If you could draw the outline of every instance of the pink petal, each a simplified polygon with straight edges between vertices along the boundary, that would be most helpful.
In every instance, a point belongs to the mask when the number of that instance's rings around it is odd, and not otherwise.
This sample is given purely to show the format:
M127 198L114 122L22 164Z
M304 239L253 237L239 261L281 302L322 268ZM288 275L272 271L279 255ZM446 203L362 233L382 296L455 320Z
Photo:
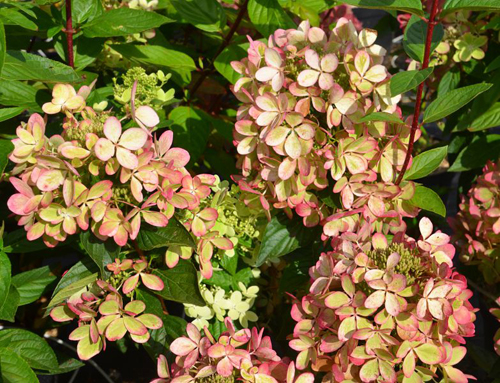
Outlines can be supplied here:
M146 142L148 138L148 134L144 130L137 128L132 128L126 130L122 135L119 141L119 145L127 149L132 150L138 150L142 148Z
M103 131L104 131L105 136L112 142L117 143L121 135L122 131L122 129L120 121L115 117L110 117L105 120Z
M109 140L105 138L100 138L96 143L94 147L94 150L96 155L99 159L103 161L107 161L112 157L114 156L115 152L115 147L113 143Z
M128 150L120 147L118 147L116 153L116 157L121 166L132 170L137 168L138 166L138 159L136 155L132 153Z
M141 273L141 279L145 286L152 290L157 291L162 291L164 287L164 283L163 282L158 276L150 274Z

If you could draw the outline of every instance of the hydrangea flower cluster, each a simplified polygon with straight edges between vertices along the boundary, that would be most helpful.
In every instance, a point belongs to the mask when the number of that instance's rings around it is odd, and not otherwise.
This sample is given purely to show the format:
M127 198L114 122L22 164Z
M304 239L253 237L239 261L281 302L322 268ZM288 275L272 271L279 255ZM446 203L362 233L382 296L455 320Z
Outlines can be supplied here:
M242 177L237 177L241 190L246 193L249 206L283 209L289 214L293 211L302 217L306 226L324 225L324 236L336 236L343 232L360 230L367 235L376 230L396 233L406 229L402 217L416 215L416 210L409 203L414 191L414 184L406 182L399 186L394 184L397 173L401 170L407 150L410 129L407 123L394 123L365 117L378 111L401 118L401 112L397 105L401 96L391 97L389 86L390 75L382 64L386 51L375 43L377 32L370 29L363 29L358 33L350 21L341 17L328 39L325 32L304 22L295 30L277 30L269 39L268 44L251 40L247 58L231 64L242 76L234 85L234 93L243 104L238 111L234 134L234 142L241 157L238 163L242 170ZM340 205L326 202L324 196L330 196L332 191L341 195Z
M324 371L328 373L328 378L336 382L350 381L419 382L442 376L454 382L467 382L469 377L454 366L465 356L464 338L474 336L475 310L468 301L473 294L467 287L467 280L451 267L455 249L449 242L450 237L439 231L433 233L433 225L427 217L419 222L421 237L415 240L400 233L394 236L390 242L380 233L373 235L372 241L364 242L351 235L343 236L333 251L321 255L319 261L309 270L312 282L308 295L296 300L292 310L292 317L297 322L289 347L299 352L296 361L297 369L303 370L309 367L314 371Z
M47 246L53 247L80 231L90 230L101 240L112 238L120 246L125 246L129 240L135 240L142 225L146 224L157 227L166 227L176 212L182 215L185 226L198 240L197 253L203 277L209 279L212 274L211 259L215 248L229 250L233 248L232 242L212 229L218 217L217 209L201 206L201 201L209 197L216 179L213 175L203 174L193 176L184 168L191 158L185 149L172 147L173 132L167 130L158 139L150 132L159 122L158 114L150 107L145 105L131 108L133 120L139 127L124 128L121 120L107 112L97 113L85 104L84 97L76 92L70 85L58 84L54 87L52 101L42 107L47 114L65 113L63 134L45 137L45 120L38 114L32 115L27 123L17 127L17 137L12 141L15 147L9 158L15 163L10 180L17 192L9 198L8 207L16 216L20 225L25 228L29 240L42 238ZM177 264L179 257L190 258L193 252L182 249L177 254L167 259L167 265L172 268Z
M187 324L187 335L176 339L170 346L170 350L176 355L175 363L169 368L166 358L162 355L158 360L158 372L159 378L150 383L175 383L199 381L208 382L232 383L238 380L257 383L275 383L279 382L294 383L314 383L314 375L308 372L298 375L294 363L288 363L280 358L273 349L269 336L263 336L263 329L259 332L256 327L251 329L246 328L236 331L230 319L226 318L225 323L228 330L216 340L206 327L204 337L193 324Z
M460 211L450 222L455 231L455 237L456 243L460 250L460 260L469 265L477 265L483 274L486 282L492 285L500 281L500 253L498 248L500 243L500 162L494 163L488 162L482 173L468 192L466 196L461 196Z
M123 297L119 291L121 289L124 294L130 294L138 284L136 280L135 286L131 286L131 280L140 275L145 286L153 290L163 290L163 282L156 276L144 273L145 261L136 261L134 267L137 272L134 276L125 280L126 274L122 273L132 267L133 261L127 260L121 263L117 260L116 264L117 268L107 267L114 270L115 276L120 275L121 278L112 278L111 283L101 280L92 283L73 294L64 304L57 306L51 310L50 315L55 322L68 322L78 317L78 327L69 335L69 339L78 342L77 351L80 359L87 360L106 349L106 341L117 341L121 339L128 333L133 341L137 343L146 343L150 337L148 329L160 329L163 325L162 320L156 315L143 312L147 309L145 303L140 300L131 300L125 304Z

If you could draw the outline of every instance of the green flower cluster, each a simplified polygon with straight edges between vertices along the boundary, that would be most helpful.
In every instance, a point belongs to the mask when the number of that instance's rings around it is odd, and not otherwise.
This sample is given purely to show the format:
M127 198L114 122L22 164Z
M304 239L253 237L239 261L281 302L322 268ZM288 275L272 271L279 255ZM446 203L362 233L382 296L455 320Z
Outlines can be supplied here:
M115 100L122 104L127 113L130 106L132 87L137 80L137 87L135 97L135 106L138 107L143 105L147 105L160 110L162 106L173 99L175 91L174 89L170 89L165 92L163 88L170 78L171 74L166 75L160 70L156 73L147 74L144 68L140 67L133 67L121 76L121 81L117 78L113 78L114 86L114 96Z

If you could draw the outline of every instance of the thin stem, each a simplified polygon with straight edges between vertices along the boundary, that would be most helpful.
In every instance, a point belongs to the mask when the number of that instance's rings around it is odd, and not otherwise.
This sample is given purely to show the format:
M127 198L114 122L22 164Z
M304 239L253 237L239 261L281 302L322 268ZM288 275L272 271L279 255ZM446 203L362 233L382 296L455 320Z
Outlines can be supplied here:
M71 0L66 0L66 27L64 30L65 35L66 33L67 43L68 61L68 65L74 68L74 63L73 40L73 35L77 32L73 29L72 18L72 9Z
M419 129L419 117L421 108L424 83L423 81L417 88L417 92L413 117L408 146L408 148L403 166L396 182L396 186L400 184L408 167L412 153L417 129ZM425 69L428 67L430 58L433 30L437 23L436 18L438 11L438 0L433 0L430 16L427 22L427 31L424 55L421 69Z
M467 279L467 283L471 286L476 290L486 297L493 301L497 306L500 306L500 305L497 301L497 298L492 294L487 291L481 287L473 281L471 279Z
M131 240L131 242L135 250L139 255L142 260L145 260L146 258L144 252L140 248L136 240Z
M214 63L219 54L228 46L231 40L238 28L246 12L248 3L249 0L245 0L240 8L236 19L222 43L215 54L211 63L207 70L203 71L198 79L192 88L188 99L188 103L191 101L197 91L204 81L215 69Z

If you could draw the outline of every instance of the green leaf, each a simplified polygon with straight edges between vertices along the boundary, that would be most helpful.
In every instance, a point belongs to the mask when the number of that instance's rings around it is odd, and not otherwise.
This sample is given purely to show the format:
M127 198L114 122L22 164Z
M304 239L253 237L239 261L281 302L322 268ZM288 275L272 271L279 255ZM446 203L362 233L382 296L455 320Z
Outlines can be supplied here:
M146 305L145 313L150 313L158 316L163 322L163 326L157 330L150 330L150 338L144 347L150 356L155 359L161 354L167 354L169 344L174 340L181 336L185 335L185 330L187 323L184 319L176 316L164 314L162 305L158 297L148 290L141 287L136 290L137 299L143 301Z
M392 11L399 10L417 15L423 15L422 5L420 0L341 0L337 3L343 3L363 8L376 9L382 9Z
M498 102L491 107L491 108L481 115L469 123L459 124L454 131L461 131L467 129L472 132L480 131L495 127L500 126L500 102Z
M83 32L86 37L106 37L125 36L160 27L161 25L171 21L170 19L155 12L151 12L143 10L127 8L120 8L107 11L97 17L90 23L83 26Z
M4 64L6 53L6 39L4 26L0 19L0 74L1 76L3 66Z
M400 72L394 75L390 80L390 87L391 95L394 96L401 94L414 89L428 78L433 70L433 66L425 69L419 70L406 71Z
M218 339L222 333L228 331L227 326L226 328L225 323L215 319L213 323L209 323L208 327L210 332L215 338L216 339Z
M62 302L67 298L84 287L93 282L98 278L97 268L94 262L89 259L85 259L78 262L65 273L54 290L51 300L47 307L47 311L54 306Z
M28 271L15 275L12 279L12 283L17 289L20 295L20 300L19 305L25 305L33 302L40 298L44 292L47 292L49 286L50 286L56 281L57 277L52 272L49 265L43 267Z
M459 11L457 10L469 10L473 11L484 10L492 12L500 11L500 2L497 0L447 0L447 1L443 8L443 14Z
M11 264L8 256L2 251L0 251L0 309L8 297L11 283Z
M41 239L38 239L34 241L29 241L26 237L26 231L23 229L19 229L8 233L4 240L4 251L7 253L25 253L32 252L44 249L47 249L47 247Z
M195 70L196 66L192 58L184 53L175 50L173 46L168 48L163 46L151 45L114 44L110 47L134 62L141 64L149 65L168 70L173 73L173 78L179 85L183 86L191 81L191 71Z
M7 140L0 140L0 173L3 173L9 161L8 157L10 153L14 150L14 146L11 141Z
M94 234L89 231L85 231L80 234L80 243L86 252L94 261L99 268L102 276L107 277L111 274L106 267L107 264L113 263L115 258L118 258L121 248L114 241L110 239L103 241L97 238Z
M412 204L424 210L429 211L435 213L444 217L446 216L446 209L444 204L442 200L438 194L431 189L417 184L414 195L409 201Z
M58 359L59 364L57 368L51 368L48 372L44 371L36 371L36 375L55 375L62 374L73 371L82 367L86 365L78 360L70 357L64 354L58 353L56 352Z
M191 159L188 166L192 166L199 158L205 150L211 130L211 117L201 110L193 107L183 106L173 109L168 118L174 122L170 129L174 132L174 146L184 148L190 153Z
M15 286L11 284L10 286L9 293L3 304L0 308L0 320L5 320L11 322L15 322L15 317L18 307L20 299L20 296Z
M75 70L79 71L83 69L94 62L103 49L106 39L102 38L88 38L84 36L79 36L74 42L74 48L73 46L74 56ZM67 49L66 45L67 43L64 34L60 34L55 38L56 42L54 45L55 50L64 62L67 62L66 53Z
M60 82L76 82L81 80L80 78L72 68L64 64L39 56L24 52L12 51L7 51L7 54L1 77L7 80L27 80L49 82L55 83Z
M493 84L481 83L452 90L444 94L437 97L425 110L423 123L430 123L439 120L451 114L467 104L481 93L489 89Z
M172 0L171 3L186 22L190 23L198 28L207 32L214 32L221 31L224 27L226 23L226 17L223 7L215 0Z
M0 109L0 122L2 122L10 119L22 113L25 109L26 108L20 107L13 107L9 108L4 108Z
M416 156L413 160L412 165L404 175L404 179L409 180L413 180L422 178L432 173L436 169L437 169L447 155L447 146L443 146L423 152Z
M23 14L23 13L16 9L12 8L0 8L0 21L2 21L4 25L17 25L23 28L34 31L38 30L37 25Z
M48 370L57 368L59 365L55 353L43 338L29 331L21 329L5 329L0 332L0 348L8 348L14 352L28 363L30 367L43 370Z
M207 280L208 279L204 279L203 282L204 284L221 287L226 290L229 290L233 284L233 279L232 275L231 275L225 271L221 270L214 270L211 278Z
M45 102L50 101L50 96L42 90L38 91L31 86L19 81L0 80L0 104L7 106L25 107L26 108L38 112L42 112L41 105Z
M167 226L165 227L156 227L144 224L142 225L136 240L140 249L147 251L157 248L166 247L173 245L177 245L195 247L195 243L190 234L182 224L176 218L171 218Z
M370 114L365 116L358 121L361 122L382 121L383 121L401 124L405 124L404 123L400 118L395 115L389 113L383 112L374 112Z
M227 256L225 253L221 260L221 266L233 276L236 272L239 257L238 252L235 251L235 254L231 257Z
M300 247L306 246L312 242L317 237L318 231L316 228L308 228L304 227L302 220L296 217L291 220L283 214L273 217L266 227L263 236L257 259L255 266L260 267L267 259L280 257L287 254Z
M488 64L486 68L484 73L488 73L500 68L500 56L497 56L493 61Z
M101 0L72 0L72 9L73 23L80 24L84 22L89 22L98 16L100 16L104 11Z
M470 144L465 147L458 155L455 161L449 169L448 172L460 172L483 167L489 159L495 161L500 157L500 135L495 134L484 136L475 136Z
M257 30L266 38L276 30L281 28L284 29L296 28L297 26L280 5L277 0L249 0L248 5L248 13L251 21Z
M165 267L160 269L155 269L152 273L161 278L165 285L164 289L156 294L166 299L182 303L190 303L196 305L200 305L204 306L205 302L199 290L197 272L193 264L189 261L180 259L178 264L174 268L170 269Z
M438 86L438 96L439 96L443 95L451 90L456 89L458 85L460 82L460 72L457 70L450 70L445 73L445 74L441 79Z
M412 16L405 29L403 41L403 46L407 54L416 61L423 62L426 38L427 34L427 23L418 17L416 16ZM444 35L444 30L442 24L437 24L433 32L431 47L431 54L437 46L438 46Z
M2 383L37 383L39 382L36 376L27 363L13 351L7 348L0 348L0 375Z
M230 64L233 61L239 61L247 55L247 49L249 45L248 43L244 44L238 45L231 44L226 48L217 56L215 60L214 65L217 71L225 77L230 83L234 84L241 76L241 75L234 70Z

